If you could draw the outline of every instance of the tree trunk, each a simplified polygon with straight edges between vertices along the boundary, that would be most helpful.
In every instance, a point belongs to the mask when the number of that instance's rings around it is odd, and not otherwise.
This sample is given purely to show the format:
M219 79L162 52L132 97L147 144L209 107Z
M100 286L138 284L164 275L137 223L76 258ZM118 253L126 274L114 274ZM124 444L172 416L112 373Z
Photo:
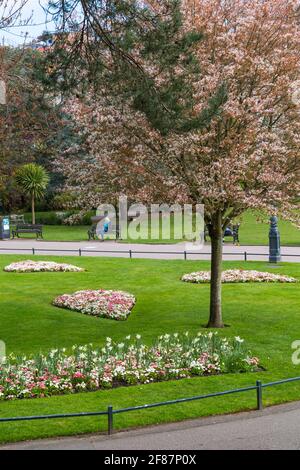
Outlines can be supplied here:
M207 327L216 328L223 328L224 326L222 318L222 304L221 297L222 285L221 281L222 269L223 240L222 215L219 211L214 218L210 227L211 249L211 272L210 295L210 318Z
M32 214L32 224L35 224L35 201L34 194L32 194L31 198Z

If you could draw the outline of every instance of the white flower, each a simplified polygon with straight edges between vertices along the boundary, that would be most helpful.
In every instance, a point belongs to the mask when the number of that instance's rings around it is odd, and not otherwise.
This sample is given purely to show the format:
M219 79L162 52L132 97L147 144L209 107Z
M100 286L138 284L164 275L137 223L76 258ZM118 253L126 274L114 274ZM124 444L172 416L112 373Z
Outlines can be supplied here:
M79 272L85 270L76 266L64 263L58 263L50 261L37 261L27 260L23 261L12 263L4 268L4 271L11 272L18 272L22 273L35 272Z
M298 282L296 278L291 277L277 274L252 270L233 269L231 270L226 270L222 272L222 283L253 282L277 282L284 283L282 282L291 283ZM210 271L201 271L199 272L195 272L188 274L183 275L181 279L182 281L196 283L206 283L210 282Z
M135 303L135 299L132 295L122 291L102 290L87 290L83 291L78 291L72 294L65 294L58 297L53 301L53 304L58 307L66 308L89 315L119 320L126 320L132 309ZM107 338L107 344L111 343L111 338Z
M245 342L244 341L244 339L242 339L238 336L235 337L236 342L241 343Z
M125 384L132 384L134 380L137 384L154 382L163 380L171 380L198 375L212 375L222 371L228 372L226 364L226 355L236 353L237 361L235 372L254 370L256 370L260 360L254 356L245 353L238 343L243 341L238 335L234 341L223 340L215 343L212 353L212 347L214 339L212 333L203 334L201 339L197 336L193 336L187 341L184 334L178 334L177 341L169 341L170 335L166 334L161 342L156 339L150 347L133 341L132 343L123 342L115 345L110 338L105 348L99 349L94 349L92 344L85 346L73 346L73 355L68 356L66 351L54 349L48 353L28 358L24 356L13 359L9 356L6 364L1 365L0 386L0 400L19 398L34 398L46 395L56 395L64 393L73 393L100 389L104 387ZM118 354L110 353L118 348Z

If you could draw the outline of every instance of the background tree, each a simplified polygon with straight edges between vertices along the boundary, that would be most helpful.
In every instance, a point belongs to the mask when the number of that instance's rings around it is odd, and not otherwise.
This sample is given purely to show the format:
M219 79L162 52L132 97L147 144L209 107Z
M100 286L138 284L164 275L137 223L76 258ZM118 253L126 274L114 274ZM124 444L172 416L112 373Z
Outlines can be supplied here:
M59 86L64 95L83 96L92 90L96 93L100 93L106 83L110 82L124 102L130 100L134 108L145 114L152 126L163 134L176 130L179 132L186 129L204 126L224 101L226 92L222 83L216 89L214 94L201 112L195 114L192 83L198 79L200 64L194 53L194 47L203 40L203 31L183 28L181 5L180 0L165 0L158 2L142 2L138 0L90 0L71 0L67 2L59 0L49 2L49 10L58 25L53 47L45 57L45 86L57 88ZM76 31L71 33L75 21Z
M250 208L281 214L285 218L295 219L299 205L294 201L299 192L299 107L294 98L295 84L299 80L300 68L299 44L300 40L298 2L275 0L201 0L197 1L183 0L180 4L176 2L179 12L176 34L170 43L162 40L156 48L147 47L147 41L138 42L138 34L130 47L130 53L148 74L146 80L136 80L137 75L124 74L122 80L116 73L108 85L100 78L107 77L106 70L96 75L101 87L91 87L90 101L75 100L70 105L86 139L88 152L82 166L78 160L75 173L67 162L69 174L68 182L75 187L84 200L83 192L78 184L78 176L94 191L102 175L111 179L111 186L116 192L129 191L132 197L153 202L155 197L205 204L205 217L212 244L210 317L208 327L223 327L221 300L222 241L224 229L230 221ZM176 60L164 67L159 67L162 52L168 43L178 45L180 38L194 37L188 48L175 53ZM164 7L172 2L151 2L151 11L161 15ZM161 30L154 27L147 31L148 37L160 37ZM130 76L136 78L130 94ZM177 78L181 85L172 93ZM160 99L151 101L152 92ZM144 88L150 81L153 86ZM175 116L173 126L170 117Z
M61 112L61 103L57 96L46 93L40 78L40 67L43 57L43 53L30 49L18 49L7 47L0 47L0 69L5 76L7 95L6 104L0 107L0 138L1 142L0 155L0 197L4 211L9 212L19 207L24 207L24 201L20 192L15 184L14 175L16 167L29 162L35 162L44 166L51 174L53 157L73 142L72 123L69 117ZM52 177L48 192L48 200L53 199L53 194L61 180Z
M26 18L22 17L22 11L24 7L28 2L30 0L9 0L11 1L4 0L0 0L0 30L16 24L21 25L26 25L30 22L31 18L29 17Z
M22 20L22 9L28 0L13 0L9 2L6 0L0 0L0 31L5 28L9 27L9 26L25 24L29 22L30 18ZM2 145L3 136L7 133L7 129L4 124L3 115L6 111L7 93L6 93L9 69L7 62L4 59L4 52L6 48L0 46L0 91L1 95L0 100L0 140ZM0 169L0 192L3 187L4 175ZM0 157L1 169L4 163L2 153L1 151ZM1 195L0 197L0 211L2 206Z
M44 196L47 186L49 182L49 176L46 170L40 165L32 163L24 165L17 170L16 175L16 180L18 184L21 188L24 193L30 196L31 201L32 219L32 223L35 224L35 201L42 198Z

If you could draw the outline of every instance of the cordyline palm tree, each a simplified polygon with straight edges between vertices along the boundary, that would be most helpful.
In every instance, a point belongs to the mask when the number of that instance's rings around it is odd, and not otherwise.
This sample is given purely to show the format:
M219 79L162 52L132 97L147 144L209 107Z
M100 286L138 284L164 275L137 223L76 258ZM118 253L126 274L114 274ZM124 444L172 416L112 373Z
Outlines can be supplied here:
M16 174L16 180L23 192L30 196L31 200L32 214L32 224L35 224L35 200L41 199L44 195L49 181L49 176L46 170L40 165L34 163L30 163L24 165L19 168Z

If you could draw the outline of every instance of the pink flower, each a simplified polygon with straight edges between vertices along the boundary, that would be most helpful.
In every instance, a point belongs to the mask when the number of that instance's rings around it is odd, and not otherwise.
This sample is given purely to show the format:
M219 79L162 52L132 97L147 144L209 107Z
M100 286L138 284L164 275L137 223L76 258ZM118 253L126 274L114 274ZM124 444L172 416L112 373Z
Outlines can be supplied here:
M80 372L78 371L73 374L73 378L84 378L84 375Z

